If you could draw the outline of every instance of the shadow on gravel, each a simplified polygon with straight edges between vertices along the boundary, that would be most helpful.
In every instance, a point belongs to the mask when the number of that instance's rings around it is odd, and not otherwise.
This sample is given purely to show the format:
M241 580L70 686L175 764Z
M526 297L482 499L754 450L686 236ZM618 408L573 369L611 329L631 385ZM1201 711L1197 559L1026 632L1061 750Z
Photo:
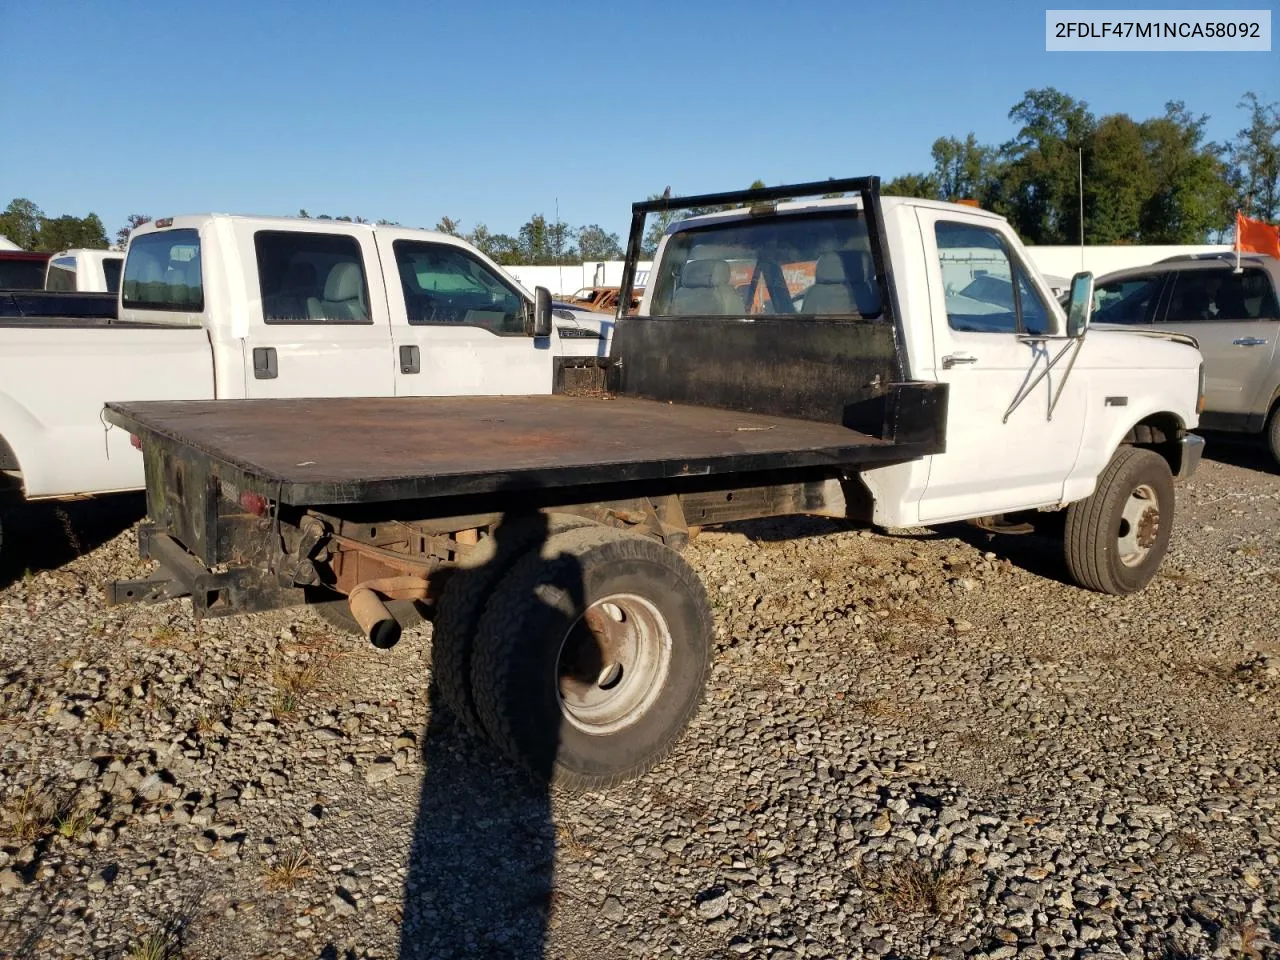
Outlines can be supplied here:
M541 958L554 896L555 831L552 820L548 782L558 736L557 717L549 719L544 742L551 745L541 777L527 776L454 716L433 681L428 724L422 740L424 775L406 878L399 958L403 960L442 960L466 957ZM542 545L548 536L545 516L499 525L495 534L496 556L480 568L459 571L447 589L463 589L465 577L485 589L486 600L494 584L520 556ZM439 645L433 642L433 677L438 677Z
M1234 434L1220 434L1197 430L1206 438L1204 458L1216 462L1273 475L1280 473L1280 469L1271 457L1263 437Z
M55 569L113 539L145 516L145 495L138 492L97 497L89 500L65 502L38 502L7 507L0 510L0 590L8 586L28 573Z

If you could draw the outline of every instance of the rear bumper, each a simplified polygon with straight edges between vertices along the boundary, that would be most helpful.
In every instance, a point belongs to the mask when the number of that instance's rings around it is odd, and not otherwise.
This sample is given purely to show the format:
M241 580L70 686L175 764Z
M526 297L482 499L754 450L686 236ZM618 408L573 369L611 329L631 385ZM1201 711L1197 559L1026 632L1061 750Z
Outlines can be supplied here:
M1180 441L1179 469L1174 479L1183 480L1191 478L1195 473L1201 461L1205 444L1204 439L1196 434L1187 433Z

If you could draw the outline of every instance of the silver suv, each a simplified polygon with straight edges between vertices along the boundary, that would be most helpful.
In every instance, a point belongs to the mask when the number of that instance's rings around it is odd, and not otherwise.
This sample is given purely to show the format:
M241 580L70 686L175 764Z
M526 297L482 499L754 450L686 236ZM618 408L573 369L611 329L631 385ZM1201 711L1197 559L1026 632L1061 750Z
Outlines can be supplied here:
M1122 270L1100 277L1095 284L1094 324L1138 326L1192 335L1198 343L1205 363L1205 410L1199 422L1203 429L1264 435L1274 459L1280 465L1280 354L1275 347L1280 336L1280 305L1276 294L1280 286L1280 261L1261 255L1243 255L1238 273L1234 255L1177 256L1148 266Z

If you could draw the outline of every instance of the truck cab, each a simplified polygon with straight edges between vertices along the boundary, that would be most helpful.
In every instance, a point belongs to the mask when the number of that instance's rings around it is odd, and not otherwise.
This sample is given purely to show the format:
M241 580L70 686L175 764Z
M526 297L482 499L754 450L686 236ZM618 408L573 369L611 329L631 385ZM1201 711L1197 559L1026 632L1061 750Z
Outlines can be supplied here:
M92 249L72 249L53 254L49 261L45 276L44 289L49 291L70 292L112 293L118 292L125 254L120 251Z

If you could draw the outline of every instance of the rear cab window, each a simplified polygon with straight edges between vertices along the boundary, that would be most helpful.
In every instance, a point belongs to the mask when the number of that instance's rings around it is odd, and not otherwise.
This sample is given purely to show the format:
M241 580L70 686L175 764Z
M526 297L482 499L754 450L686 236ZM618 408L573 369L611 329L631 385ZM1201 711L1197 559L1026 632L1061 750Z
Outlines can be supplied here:
M782 315L829 316L842 319L876 319L884 315L866 227L859 210L842 210L829 213L783 215L765 223L758 219L715 222L674 233L666 243L649 310L652 316L731 317Z
M281 230L260 230L253 234L264 323L270 324L371 324L370 299L364 264L359 241L351 235Z
M122 306L126 308L197 313L203 311L204 301L201 267L201 250L199 232L192 228L176 228L137 235L132 239L126 259L122 288Z

